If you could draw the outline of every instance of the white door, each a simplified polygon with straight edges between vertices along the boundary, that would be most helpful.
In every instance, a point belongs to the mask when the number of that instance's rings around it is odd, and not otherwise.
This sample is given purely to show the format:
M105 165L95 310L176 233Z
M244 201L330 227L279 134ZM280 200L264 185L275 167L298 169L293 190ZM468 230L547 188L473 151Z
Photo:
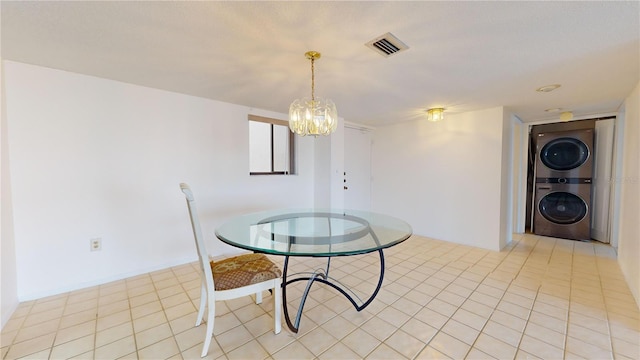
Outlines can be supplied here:
M372 137L371 131L367 130L345 127L345 142L344 151L345 155L344 188L344 208L358 210L370 210L371 204L371 157Z

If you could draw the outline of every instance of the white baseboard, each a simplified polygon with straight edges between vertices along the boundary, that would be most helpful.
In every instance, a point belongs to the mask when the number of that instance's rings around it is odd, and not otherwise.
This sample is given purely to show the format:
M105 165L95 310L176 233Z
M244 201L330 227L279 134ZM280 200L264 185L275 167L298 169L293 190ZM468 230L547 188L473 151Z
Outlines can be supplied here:
M40 292L20 295L18 297L19 302L23 302L61 294L77 290L104 284L147 273L185 264L196 261L198 257L189 257L185 258L179 259L153 267L136 270L131 272L118 274L111 277L100 279L93 281L81 283L44 292Z

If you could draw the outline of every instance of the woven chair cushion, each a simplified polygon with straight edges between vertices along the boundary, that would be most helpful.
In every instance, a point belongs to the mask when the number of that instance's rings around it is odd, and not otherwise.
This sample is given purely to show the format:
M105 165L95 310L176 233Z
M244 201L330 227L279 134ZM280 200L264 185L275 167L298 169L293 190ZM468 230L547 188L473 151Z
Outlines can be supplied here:
M263 254L246 254L218 261L211 261L210 263L214 279L215 290L226 290L233 289L281 277L282 273L278 266L271 261Z

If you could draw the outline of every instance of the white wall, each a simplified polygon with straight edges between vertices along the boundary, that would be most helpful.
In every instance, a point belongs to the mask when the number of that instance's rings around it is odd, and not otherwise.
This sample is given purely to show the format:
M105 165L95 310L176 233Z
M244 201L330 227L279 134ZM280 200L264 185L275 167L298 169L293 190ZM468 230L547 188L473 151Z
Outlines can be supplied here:
M345 166L344 152L345 146L345 120L339 117L339 124L337 130L330 136L331 142L331 161L330 172L331 170L330 184L331 192L330 207L336 209L344 209L344 192L343 185ZM318 185L318 180L316 177L316 188Z
M15 252L15 244L13 232L12 205L11 186L9 172L9 161L7 123L5 100L4 82L2 81L4 77L4 67L0 61L0 99L1 103L0 128L0 194L0 243L0 304L1 310L0 328L4 326L18 305L17 286L17 276Z
M618 260L623 273L636 300L636 304L640 304L640 267L639 263L640 253L640 132L640 83L638 83L634 90L627 98L624 105L624 135L622 157L622 178L616 180L621 189L618 237Z
M5 62L6 106L10 173L16 253L18 297L21 301L79 288L194 260L195 252L184 198L178 187L179 182L190 182L197 199L204 234L210 244L209 252L228 253L237 251L216 240L213 234L214 227L234 215L268 208L313 206L314 171L313 167L314 147L312 138L298 140L298 176L249 176L248 124L247 113L285 119L285 115L92 77L13 62ZM89 240L95 237L102 237L102 252L89 252Z
M528 138L528 128L517 116L512 116L513 136L513 160L512 165L514 170L513 173L514 178L513 185L513 233L524 233L526 221L527 190Z
M506 209L510 208L509 177L511 162L503 163L506 151L510 151L512 145L505 136L512 136L508 123L512 120L502 107L457 114L445 114L445 121L434 123L425 120L403 123L379 128L375 131L372 161L372 209L408 220L416 234L443 240L495 250L500 249L509 240L507 231L511 217L504 218Z
M315 180L318 186L314 187L314 206L318 208L329 208L331 203L331 174L330 170L331 166L331 152L332 142L330 137L320 136L318 137L309 137L309 139L313 139L315 152L313 162L314 172L318 174Z
M314 190L314 207L321 209L328 209L332 208L341 209L344 202L344 196L342 186L342 173L344 170L344 120L339 117L339 123L335 132L328 136L306 137L314 142L314 157L313 162L315 187Z
M499 230L499 242L496 250L502 249L507 243L511 241L511 235L513 231L513 217L514 209L513 202L514 194L513 187L514 171L513 160L516 155L514 154L515 150L514 139L514 129L516 125L515 120L513 115L503 109L502 114L503 117L502 122L501 154L500 167L501 171L499 181L500 201L498 205L500 210L499 218L494 220L498 220ZM492 156L488 153L487 156Z

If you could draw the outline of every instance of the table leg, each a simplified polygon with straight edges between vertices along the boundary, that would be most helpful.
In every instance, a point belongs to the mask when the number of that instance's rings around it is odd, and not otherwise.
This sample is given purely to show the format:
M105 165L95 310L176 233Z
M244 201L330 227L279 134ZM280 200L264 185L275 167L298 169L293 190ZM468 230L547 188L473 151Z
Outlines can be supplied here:
M298 333L302 311L312 284L316 281L331 286L339 292L349 300L357 311L361 311L371 303L376 296L380 289L383 281L385 269L385 263L382 249L379 249L380 265L381 266L379 279L376 288L370 297L360 305L354 299L340 284L330 281L328 275L329 265L327 265L326 273L321 270L317 270L307 277L298 277L288 280L287 279L289 256L285 257L283 272L282 290L283 304L283 308L286 322L290 330L295 333ZM286 289L287 285L299 281L308 281L299 305L296 316L295 323L292 323L289 315L286 297Z

